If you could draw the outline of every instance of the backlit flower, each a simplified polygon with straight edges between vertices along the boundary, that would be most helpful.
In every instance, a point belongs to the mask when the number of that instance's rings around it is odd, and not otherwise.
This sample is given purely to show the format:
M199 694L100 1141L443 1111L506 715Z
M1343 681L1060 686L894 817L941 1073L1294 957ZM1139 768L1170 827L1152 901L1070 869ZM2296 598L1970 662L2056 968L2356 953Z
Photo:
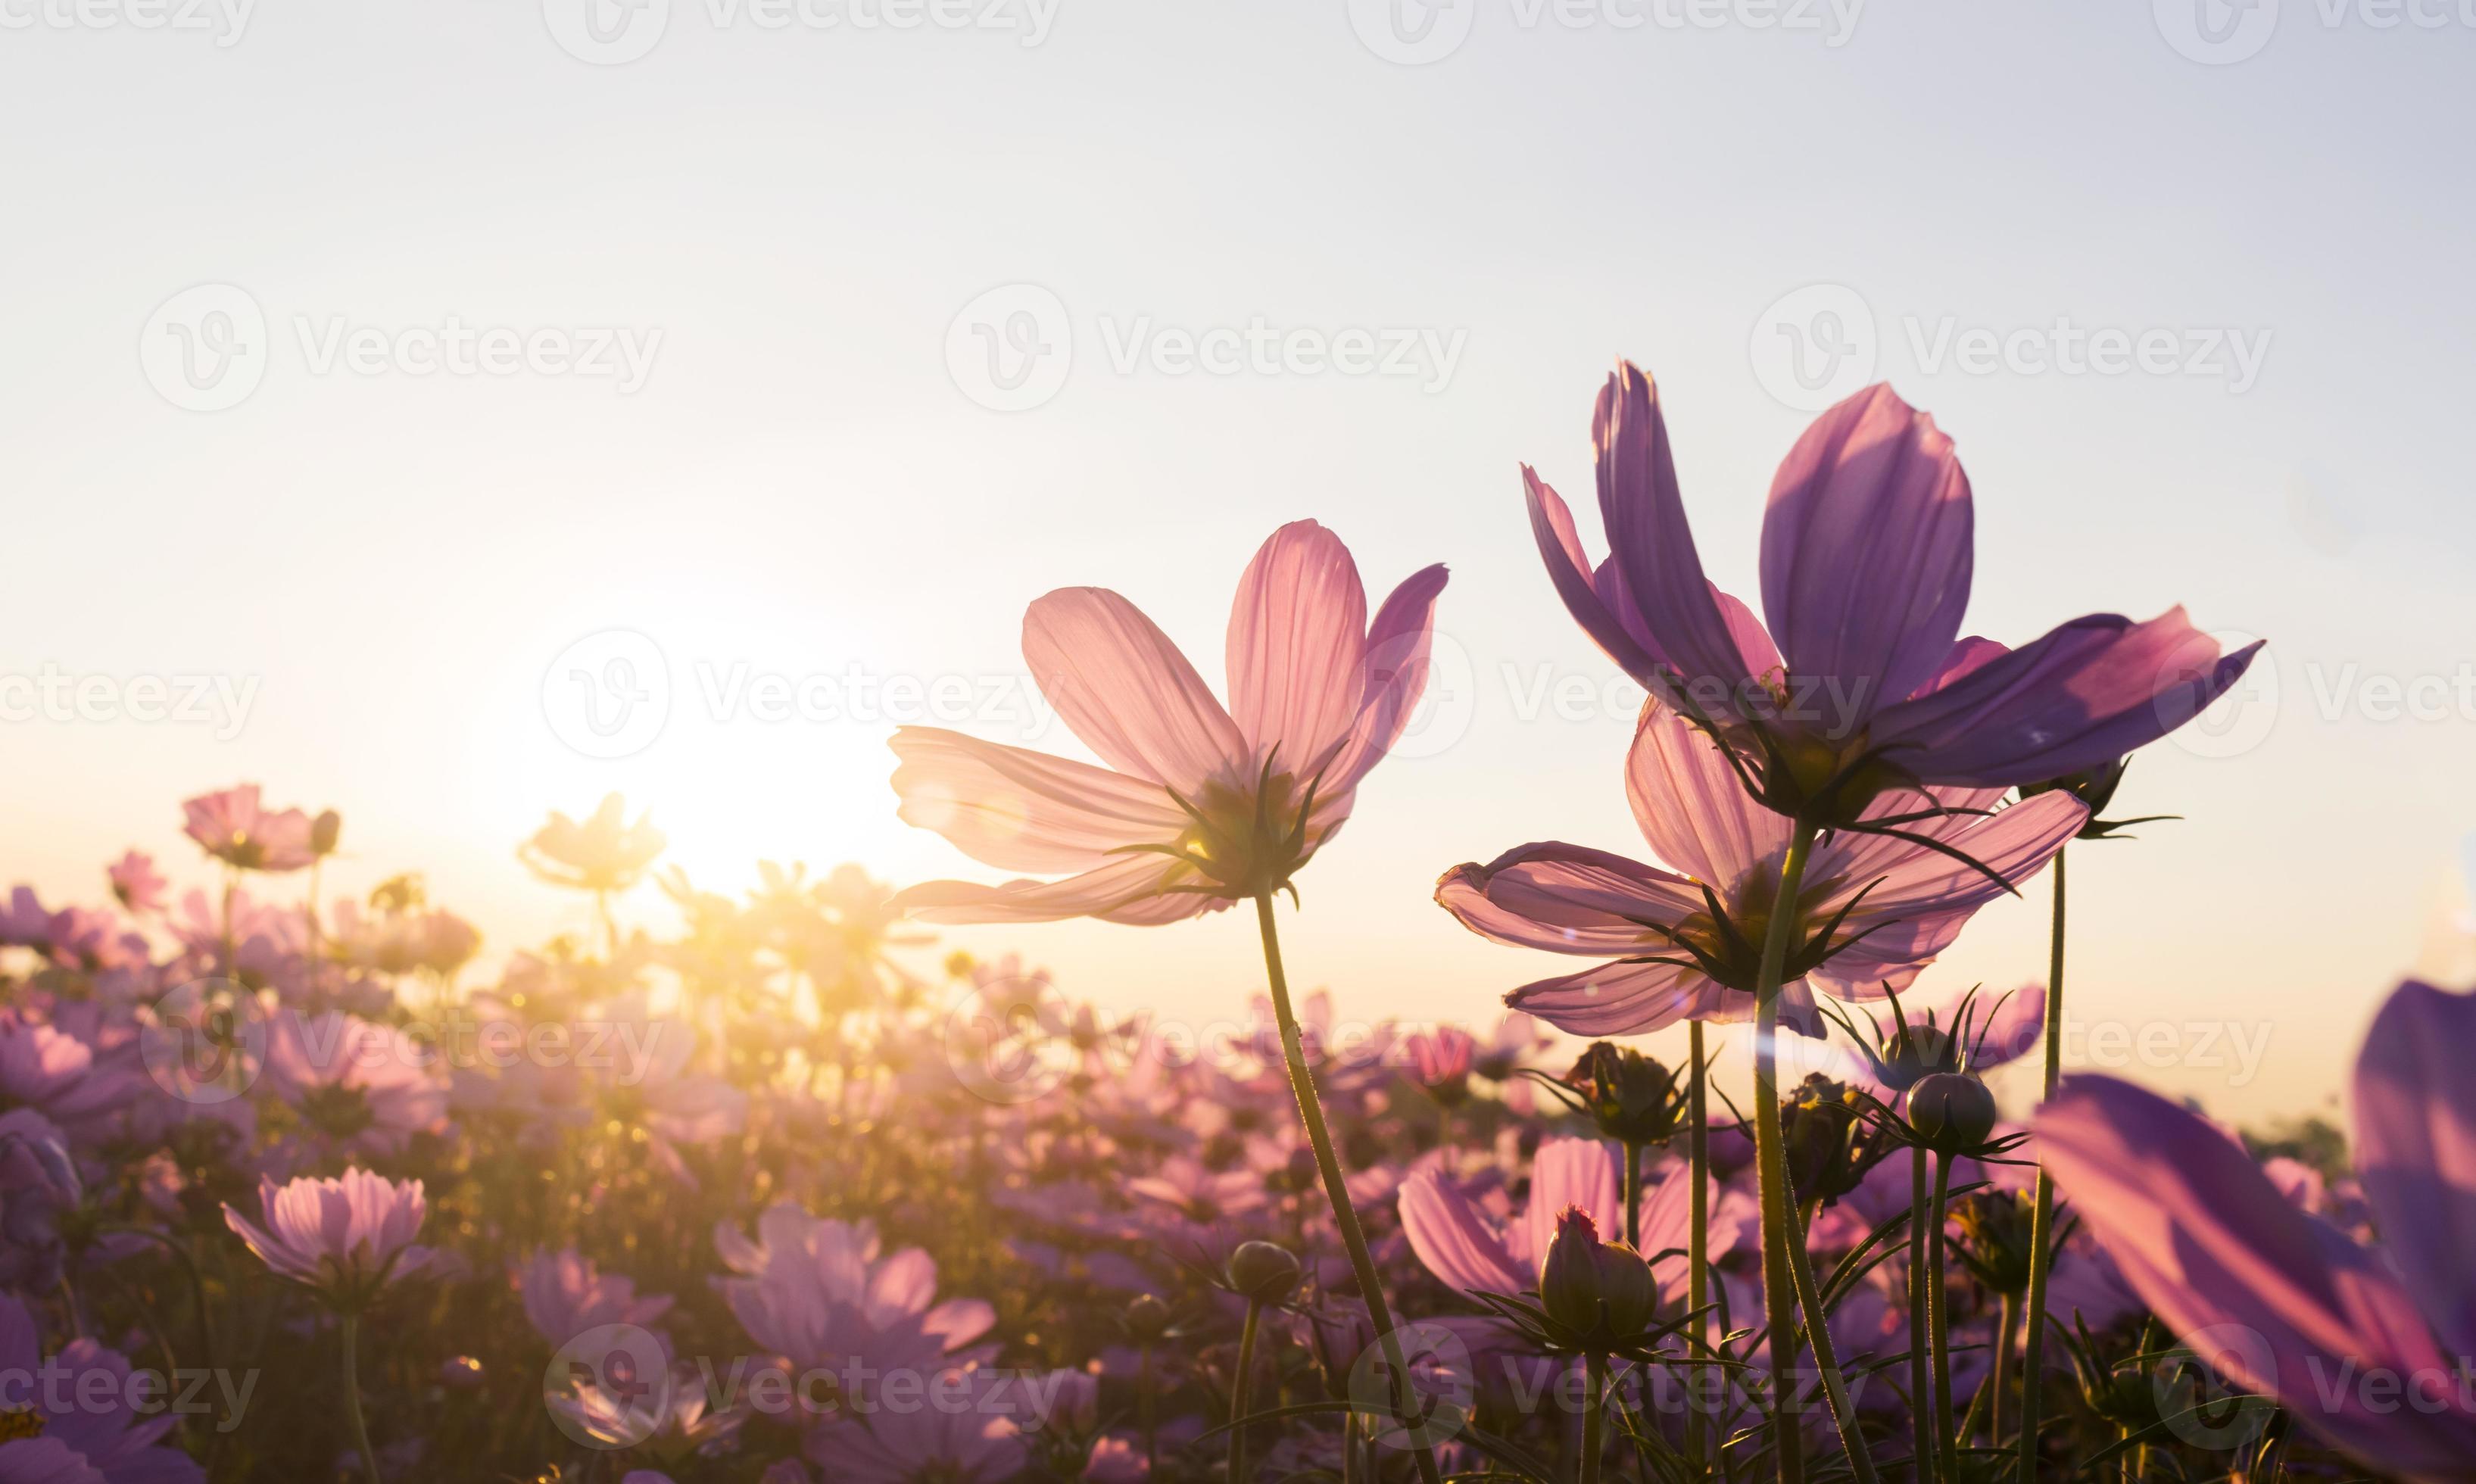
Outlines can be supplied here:
M307 867L313 859L310 818L298 808L274 811L262 808L259 784L245 784L186 801L186 833L210 854L237 869L280 873Z
M892 777L904 821L936 830L976 858L1002 869L1069 875L1057 881L1018 880L996 888L948 880L912 887L895 900L917 917L943 922L1025 922L1085 916L1148 925L1176 921L1281 888L1349 816L1356 785L1401 735L1424 684L1433 605L1447 579L1442 565L1423 569L1398 587L1369 622L1357 567L1339 538L1311 520L1285 525L1259 551L1242 578L1227 631L1228 708L1225 708L1175 644L1125 598L1102 588L1063 588L1035 601L1026 616L1023 652L1036 680L1077 735L1109 765L1099 767L928 728L904 727L892 741L902 764Z
M433 1254L413 1243L427 1213L422 1180L396 1182L355 1167L338 1179L297 1178L280 1187L270 1178L260 1178L261 1225L224 1205L226 1224L275 1274L317 1290L340 1310L358 1307L389 1283L421 1271Z

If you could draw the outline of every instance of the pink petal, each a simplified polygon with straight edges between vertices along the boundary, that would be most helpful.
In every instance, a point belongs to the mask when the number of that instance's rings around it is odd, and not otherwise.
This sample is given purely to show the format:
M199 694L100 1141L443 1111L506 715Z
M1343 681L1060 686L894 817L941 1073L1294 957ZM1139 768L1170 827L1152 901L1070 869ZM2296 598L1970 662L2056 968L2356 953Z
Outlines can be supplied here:
M904 822L935 830L977 859L1003 869L1034 872L1077 871L1105 864L1115 849L1133 843L1173 841L1188 823L1160 785L1080 762L982 741L942 729L907 727L898 730L890 744L901 762L892 779Z
M1536 1290L1536 1274L1513 1258L1503 1236L1464 1196L1444 1186L1435 1172L1423 1169L1406 1177L1399 1194L1399 1209L1403 1233L1423 1264L1438 1278L1461 1291L1520 1294Z
M1322 767L1354 723L1362 687L1361 663L1366 645L1366 598L1351 556L1337 536L1311 519L1285 525L1262 545L1240 580L1227 629L1226 662L1232 718L1258 759L1277 751L1285 771L1306 773Z
M1749 996L1728 992L1695 969L1667 964L1620 963L1604 963L1571 975L1541 980L1515 990L1505 998L1508 1005L1535 1016L1572 1034L1593 1036L1634 1034L1656 1030L1688 1019L1721 1021L1750 1018L1754 1006Z
M1324 790L1345 798L1399 739L1413 718L1428 679L1434 607L1448 579L1446 567L1437 563L1413 574L1389 594L1370 629L1362 662L1359 704L1349 735L1328 770ZM1320 822L1325 812L1320 805L1317 814Z
M1829 408L1800 436L1776 474L1764 522L1761 566L1764 610L1794 675L1834 679L1863 715L1910 695L1939 670L1953 645L1970 590L1973 521L1969 486L1948 437L1884 385L1877 383Z
M1561 1138L1542 1142L1534 1158L1530 1195L1523 1218L1507 1231L1508 1250L1526 1272L1528 1289L1536 1290L1539 1264L1545 1259L1560 1215L1576 1206L1588 1213L1607 1241L1621 1239L1624 1226L1620 1165L1612 1146L1597 1139Z
M1435 900L1473 931L1499 942L1570 953L1607 954L1637 951L1658 940L1641 925L1642 918L1672 925L1703 907L1699 895L1678 878L1613 854L1555 841L1523 846L1483 866L1469 863L1452 869L1439 882Z
M1571 615L1622 669L1647 685L1657 680L1665 660L1656 641L1641 630L1632 606L1601 587L1581 544L1566 503L1526 465L1523 465L1526 501L1533 532L1552 584Z
M1114 768L1193 796L1208 779L1251 781L1254 761L1238 729L1176 647L1133 605L1108 589L1077 587L1054 591L1032 603L1025 618L1023 648L1034 678L1075 733Z
M1639 827L1660 858L1726 895L1743 877L1760 865L1775 875L1789 843L1791 822L1751 801L1723 754L1708 735L1675 713L1654 703L1645 707L1625 768L1626 795Z
M1131 924L1153 925L1190 918L1227 903L1195 894L1165 894L1159 889L1170 863L1163 856L1147 853L1131 854L1119 861L1056 881L1020 880L994 887L951 880L921 883L897 894L888 905L924 922L954 924L1041 922L1086 916Z

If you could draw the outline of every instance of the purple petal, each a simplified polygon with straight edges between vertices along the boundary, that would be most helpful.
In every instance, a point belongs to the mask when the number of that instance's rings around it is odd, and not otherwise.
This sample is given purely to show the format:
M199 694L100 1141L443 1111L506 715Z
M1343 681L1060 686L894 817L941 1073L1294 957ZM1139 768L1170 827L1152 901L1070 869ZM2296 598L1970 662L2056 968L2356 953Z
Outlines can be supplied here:
M2411 979L2394 991L2375 1019L2356 1066L2353 1089L2356 1169L2389 1251L2442 1337L2461 1354L2476 1353L2476 1080L2467 1076L2467 1057L2476 1045L2476 994L2451 994Z

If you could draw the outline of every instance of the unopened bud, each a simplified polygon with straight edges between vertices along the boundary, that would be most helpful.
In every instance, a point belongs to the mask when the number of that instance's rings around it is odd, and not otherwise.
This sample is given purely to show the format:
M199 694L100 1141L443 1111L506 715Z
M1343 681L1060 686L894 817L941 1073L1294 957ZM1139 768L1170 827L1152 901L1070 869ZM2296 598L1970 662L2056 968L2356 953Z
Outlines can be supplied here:
M1225 1272L1231 1289L1256 1304L1279 1304L1296 1289L1301 1277L1301 1267L1296 1255L1276 1245L1259 1240L1243 1243L1231 1253Z
M1542 1263L1539 1289L1542 1308L1576 1348L1610 1346L1650 1328L1656 1314L1657 1285L1647 1262L1627 1244L1600 1242L1592 1216L1576 1205L1560 1214L1555 1235Z
M1993 1097L1981 1080L1964 1074L1940 1073L1921 1077L1909 1092L1906 1108L1908 1121L1927 1147L1941 1153L1961 1153L1980 1147L1991 1137L1998 1116Z

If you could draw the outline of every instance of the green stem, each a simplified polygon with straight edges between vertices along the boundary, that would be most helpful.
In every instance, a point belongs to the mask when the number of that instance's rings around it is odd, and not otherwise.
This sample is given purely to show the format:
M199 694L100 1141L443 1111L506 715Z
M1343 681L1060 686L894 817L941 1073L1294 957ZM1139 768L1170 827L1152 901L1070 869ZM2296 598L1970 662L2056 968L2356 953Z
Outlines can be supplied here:
M1443 1484L1433 1448L1419 1426L1417 1399L1407 1366L1368 1245L1352 1205L1325 1123L1291 1002L1276 931L1272 894L1266 891L1255 898L1269 985L1283 1044L1288 1075L1333 1213L1385 1361L1394 1379L1401 1425L1414 1429L1418 1441L1414 1456L1423 1484Z
M1989 1442L1999 1446L2004 1428L2006 1394L2009 1387L2012 1350L2018 1338L2021 1314L2021 1298L2018 1294L2007 1293L2001 1296L1996 1350L1993 1359L1991 1385Z
M2024 1482L2035 1478L2039 1457L2039 1433L2043 1379L2042 1357L2054 1209L2053 1178L2041 1164L2036 1179L2032 1235L2033 1248L2026 1305L2022 1364L2022 1395L2018 1477ZM2060 1079L2064 998L2067 904L2066 849L2059 849L2053 859L2053 895L2049 972L2044 1011L2044 1061L2042 1099L2053 1099Z
M1929 1217L1929 1152L1920 1145L1912 1148L1912 1201L1909 1239L1909 1370L1913 1438L1913 1471L1919 1484L1932 1484L1934 1453L1930 1446L1932 1411L1928 1323L1929 1250L1925 1233Z
M1835 1356L1805 1246L1806 1239L1786 1167L1776 1072L1780 993L1802 878L1816 835L1814 828L1799 823L1792 834L1768 926L1756 983L1756 1137L1764 1219L1765 1292L1774 1382L1774 1436L1781 1484L1799 1484L1803 1476L1802 1441L1796 1426L1797 1400L1794 1381L1797 1311L1801 1307L1823 1388L1853 1473L1861 1484L1873 1484L1876 1476Z
M346 1409L353 1436L371 1484L384 1484L366 1428L358 1387L357 1369L357 1342L358 1317L350 1312L340 1316L342 1359L341 1378Z
M1928 1292L1934 1376L1936 1433L1941 1453L1941 1472L1945 1480L1959 1480L1954 1409L1948 1352L1949 1311L1948 1287L1944 1280L1944 1238L1949 1176L1949 1158L1938 1152L1928 1231L1930 1245Z
M1586 1409L1583 1421L1583 1435L1579 1477L1582 1484L1600 1484L1604 1447L1604 1420L1607 1363L1605 1357L1594 1354L1586 1357Z
M1625 1242L1639 1250L1641 1242L1640 1229L1640 1208L1642 1193L1641 1147L1627 1141L1623 1146L1623 1166L1625 1200Z
M1247 1429L1242 1421L1249 1415L1249 1394L1258 1337L1261 1303L1250 1298L1247 1308L1231 1391L1230 1436L1228 1447L1227 1484L1243 1484L1248 1476Z
M1763 1249L1764 1292L1771 1379L1772 1429L1779 1484L1802 1484L1804 1471L1793 1376L1796 1327L1796 1300L1787 1257L1793 1216L1793 1199L1787 1175L1776 1076L1776 1038L1779 1033L1778 1000L1796 898L1815 831L1801 824L1795 829L1784 861L1779 888L1769 921L1755 988L1756 1010L1754 1103Z
M1788 1249L1792 1274L1806 1320L1807 1336L1814 1350L1830 1408L1858 1484L1876 1484L1877 1477L1837 1360L1834 1343L1827 1328L1827 1316L1811 1265L1804 1220L1800 1217Z
M1689 1236L1689 1310L1698 1315L1707 1303L1708 1154L1703 1025L1699 1020L1690 1023L1690 1077L1689 1090L1691 1127L1689 1136L1691 1222ZM1688 1368L1687 1454L1693 1477L1705 1478L1704 1419L1697 1382L1711 1372L1708 1367ZM1708 1343L1708 1323L1698 1317L1694 1323L1697 1350Z
M1139 1425L1144 1439L1147 1464L1147 1479L1159 1477L1157 1433L1152 1366L1152 1347L1149 1341L1140 1347L1138 1404Z

